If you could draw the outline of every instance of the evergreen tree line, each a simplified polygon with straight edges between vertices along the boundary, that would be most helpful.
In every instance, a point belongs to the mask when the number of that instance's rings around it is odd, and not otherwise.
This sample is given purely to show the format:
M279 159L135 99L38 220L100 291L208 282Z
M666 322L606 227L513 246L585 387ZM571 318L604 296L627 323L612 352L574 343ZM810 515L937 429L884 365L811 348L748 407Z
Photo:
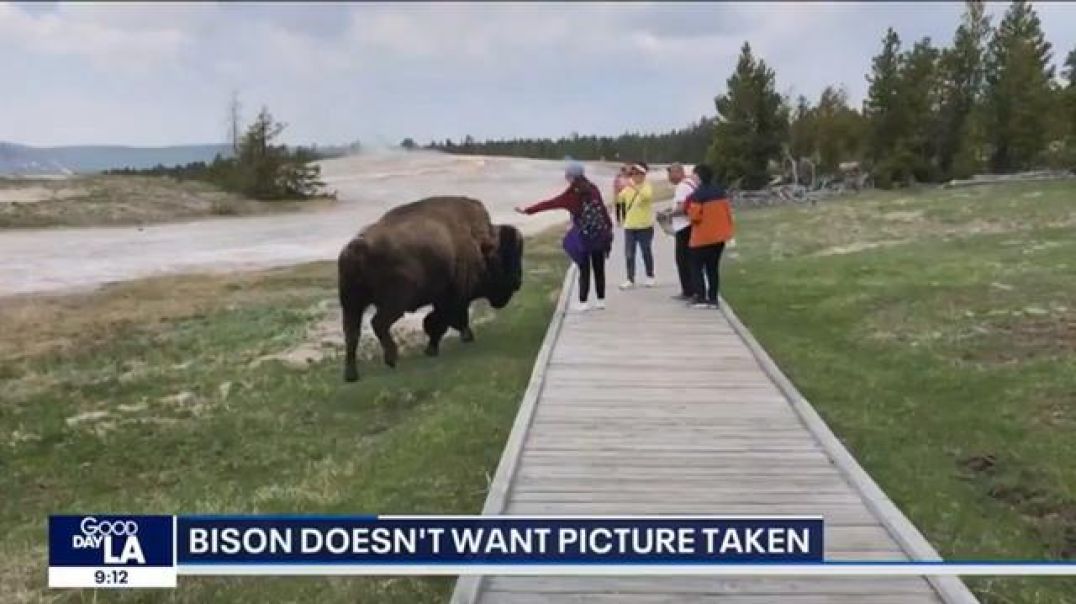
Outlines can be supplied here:
M106 171L111 174L168 176L182 180L198 180L212 183L226 190L261 200L304 199L317 195L325 183L320 182L320 167L312 162L322 157L316 150L301 147L291 148L275 142L287 125L276 121L267 109L263 108L250 126L233 144L233 154L227 157L217 154L212 162L199 161L177 166L166 167L162 165L140 170L126 168Z
M683 160L687 158L704 156L713 136L713 119L704 118L688 127L661 134L626 133L618 136L581 136L577 133L554 140L534 138L484 141L476 142L470 135L457 144L450 140L431 142L425 148L455 153L558 159L568 156L581 160L640 161L663 163ZM400 145L407 150L417 147L412 139L405 139Z
M1039 18L1027 0L1014 0L996 26L990 22L981 0L967 1L950 46L940 47L927 37L906 46L892 27L883 34L880 52L872 59L867 97L860 108L850 106L846 92L839 85L825 88L817 100L784 97L779 93L775 71L745 43L724 93L715 99L716 116L665 134L627 134L616 137L574 136L557 139L520 139L477 142L468 136L461 144L448 140L426 146L451 153L501 155L556 159L566 156L583 159L708 162L726 184L749 189L764 186L790 161L810 160L818 174L837 174L842 163L855 162L871 173L876 184L885 187L962 178L981 172L1007 173L1036 168L1076 168L1076 48L1066 55L1059 73L1055 73L1051 45L1045 38ZM408 138L405 149L417 146Z

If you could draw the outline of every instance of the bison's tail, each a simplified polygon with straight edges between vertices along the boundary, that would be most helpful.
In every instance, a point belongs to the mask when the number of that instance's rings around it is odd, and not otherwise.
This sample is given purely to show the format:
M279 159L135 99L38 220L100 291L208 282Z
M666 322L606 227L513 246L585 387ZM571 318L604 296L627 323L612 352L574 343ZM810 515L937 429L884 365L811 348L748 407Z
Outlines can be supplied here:
M367 261L367 245L364 239L360 237L348 243L338 258L338 282L339 298L342 310L342 318L346 349L345 368L345 381L354 381L358 379L356 355L357 347L361 333L361 324L363 315L370 302L370 296L363 278L363 274Z

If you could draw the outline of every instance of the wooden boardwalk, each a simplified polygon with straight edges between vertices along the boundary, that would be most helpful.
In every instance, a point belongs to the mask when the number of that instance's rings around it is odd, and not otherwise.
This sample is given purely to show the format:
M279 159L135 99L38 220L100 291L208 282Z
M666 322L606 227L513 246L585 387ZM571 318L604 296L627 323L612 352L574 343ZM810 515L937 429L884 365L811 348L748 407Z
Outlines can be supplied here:
M609 264L608 310L581 313L565 309L567 298L576 299L574 283L564 289L483 511L487 514L821 514L826 520L826 558L852 560L938 559L935 552L860 468L730 311L691 310L669 298L676 290L670 239L659 232L654 239L659 286L619 292L616 286L625 273L619 244ZM513 603L588 602L629 604L687 602L820 604L971 602L976 601L957 578L883 577L460 577L453 602ZM574 282L574 269L565 279Z

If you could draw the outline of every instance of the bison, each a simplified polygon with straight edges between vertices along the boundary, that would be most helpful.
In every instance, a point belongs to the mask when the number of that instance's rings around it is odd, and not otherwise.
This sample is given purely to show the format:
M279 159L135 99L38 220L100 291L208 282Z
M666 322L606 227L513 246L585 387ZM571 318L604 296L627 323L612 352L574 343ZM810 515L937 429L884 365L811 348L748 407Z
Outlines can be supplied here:
M423 320L423 329L430 339L425 353L436 356L442 338L449 327L456 329L464 342L471 342L474 336L469 326L469 305L474 300L485 297L494 308L504 308L521 285L523 241L521 233L513 226L492 224L487 210L479 200L463 197L433 197L396 207L389 211L377 222L365 228L343 248L338 259L338 289L342 308L346 353L344 379L349 382L358 380L356 353L364 312L371 304L377 308L370 324L382 347L385 364L395 368L399 351L389 328L406 312L430 305L434 308Z

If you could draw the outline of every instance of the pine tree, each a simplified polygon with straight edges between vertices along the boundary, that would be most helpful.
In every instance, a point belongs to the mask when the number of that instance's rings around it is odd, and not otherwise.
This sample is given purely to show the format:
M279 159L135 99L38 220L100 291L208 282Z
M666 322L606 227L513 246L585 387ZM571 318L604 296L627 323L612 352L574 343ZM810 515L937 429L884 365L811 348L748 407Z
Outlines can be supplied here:
M1071 89L1076 88L1076 46L1069 53L1064 64L1065 69L1062 74L1067 81L1066 88Z
M1026 0L1015 0L998 26L990 43L986 73L987 128L991 145L991 168L997 172L1006 172L1033 167L1048 142L1048 131L1053 92L1052 85L1051 46L1045 39L1038 16Z
M928 37L917 42L901 59L899 96L907 126L900 134L895 145L896 153L894 166L901 177L919 182L932 182L938 177L937 160L941 128L939 121L941 94L938 64L940 52L933 47Z
M823 91L814 112L814 121L816 140L816 149L814 157L819 173L833 174L837 172L840 162L858 159L862 152L865 131L863 117L848 105L847 94L845 90L828 85Z
M287 125L276 121L264 106L240 140L238 157L234 160L215 161L214 164L228 184L232 188L256 199L271 200L292 197L307 197L315 194L323 184L320 180L320 167L313 163L315 157L304 150L290 152L286 146L274 144Z
M706 161L713 166L718 177L727 183L749 189L762 187L769 182L769 162L780 158L783 143L788 134L788 112L781 97L776 91L775 73L761 60L756 60L748 44L744 43L736 69L727 82L727 93L714 99L718 115L713 139Z
M1073 48L1066 57L1062 74L1065 80L1064 86L1058 91L1060 111L1062 118L1061 128L1063 132L1062 145L1058 159L1055 163L1065 168L1076 170L1076 48Z
M900 101L901 85L901 67L900 40L899 35L890 27L885 34L881 53L872 59L872 72L867 78L870 85L864 107L864 113L869 123L868 156L873 164L876 182L883 187L889 186L894 179L896 170L891 164L895 159L897 145L907 126L906 113Z
M944 51L941 60L941 77L943 81L941 116L941 136L938 150L939 168L944 178L969 176L980 168L980 159L982 143L982 104L986 45L990 32L990 23L982 0L967 0L962 22L955 33L953 47Z
M797 99L796 107L792 113L789 131L789 151L794 159L808 158L815 160L817 145L814 110L807 98L801 95Z

